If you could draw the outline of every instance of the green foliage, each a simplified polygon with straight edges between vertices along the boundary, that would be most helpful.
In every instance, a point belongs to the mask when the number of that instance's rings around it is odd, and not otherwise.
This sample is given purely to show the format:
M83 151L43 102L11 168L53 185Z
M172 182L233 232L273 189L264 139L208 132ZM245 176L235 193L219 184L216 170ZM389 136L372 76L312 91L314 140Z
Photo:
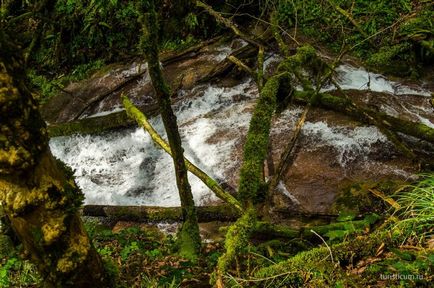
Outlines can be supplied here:
M14 257L10 257L2 260L0 268L0 287L24 287L38 285L41 281L41 279L37 272L36 267L27 260L24 261L18 258Z
M196 39L191 35L190 35L186 37L188 38L182 39L179 38L175 39L169 39L162 43L161 47L162 51L180 51L198 43L198 40Z
M391 1L376 0L372 1L357 0L353 1L345 0L319 1L311 0L304 1L300 0L279 0L277 4L277 10L280 23L285 23L287 27L293 27L297 22L297 27L306 35L311 37L316 41L321 42L337 52L345 45L349 47L356 45L353 52L358 56L367 60L369 64L374 65L378 68L383 68L388 72L411 73L403 65L399 66L395 62L409 63L413 64L417 62L427 63L433 59L434 54L430 44L434 37L433 23L434 15L433 4L428 1L395 0ZM360 27L361 31L346 17L336 9L331 3L342 9L352 17ZM369 40L363 34L370 36Z
M340 222L330 224L322 227L326 228L323 233L319 233L321 234L329 239L329 242L333 243L337 243L346 240L350 239L350 237L354 237L354 234L362 234L369 230L370 226L376 223L380 218L380 216L376 214L367 214L363 220L359 220L355 221L349 217L344 217L340 218ZM347 218L349 220L343 220Z
M53 6L48 5L40 20L36 17L31 19L37 28L31 27L33 34L27 36L26 44L33 43L34 47L29 59L38 67L38 74L50 75L63 73L69 71L74 67L101 59L107 62L111 62L140 55L142 51L139 46L141 24L138 20L147 8L148 1L90 0L59 0L54 2ZM184 1L183 2L156 0L161 28L155 32L159 35L158 44L165 43L166 47L179 49L193 43L195 38L201 38L205 34L210 34L213 25L208 25L202 29L199 23L205 23L203 14L196 14L191 3ZM27 9L31 10L33 6L25 4L22 8L22 14Z
M11 270L18 263L18 259L16 258L11 258L7 260L7 261L0 269L0 283L1 287L7 287L11 284L9 278L9 270Z
M120 253L121 259L124 261L128 260L127 259L131 254L132 253L139 250L140 249L138 243L135 241L132 242L124 247L123 248Z
M193 29L197 27L199 24L196 14L192 13L190 13L185 17L184 21L187 26L189 29Z
M69 74L56 77L51 79L46 76L42 74L38 74L37 70L28 70L28 77L31 85L38 93L38 99L40 104L46 103L49 99L57 94L64 89L67 84L71 82L83 80L99 69L104 66L104 60L96 60L85 64L81 64L74 67Z
M434 251L425 250L415 251L392 248L392 253L387 257L368 266L362 276L373 279L378 278L380 274L384 278L388 279L388 285L396 285L400 287L429 287L426 286L433 274L434 270ZM401 278L396 277L398 274Z
M127 1L79 0L60 0L56 2L54 9L51 14L53 21L45 24L43 31L43 35L44 41L41 42L41 47L35 52L34 59L45 69L56 68L60 64L73 65L82 64L103 58L110 60L126 54L130 54L138 40L138 32L139 27L137 22L138 12L135 7L135 1Z

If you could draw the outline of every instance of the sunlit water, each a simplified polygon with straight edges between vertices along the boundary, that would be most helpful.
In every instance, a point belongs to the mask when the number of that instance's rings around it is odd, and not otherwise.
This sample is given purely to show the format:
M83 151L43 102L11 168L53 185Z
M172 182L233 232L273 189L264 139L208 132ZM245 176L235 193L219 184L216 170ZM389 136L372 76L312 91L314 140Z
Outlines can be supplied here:
M165 152L155 146L149 135L143 129L138 128L107 133L99 136L91 135L84 136L76 135L51 139L50 146L54 155L64 161L74 169L77 182L85 194L87 204L138 205L179 206L180 202L177 191L172 160ZM224 180L224 172L237 165L233 155L234 147L241 135L246 135L251 113L251 109L258 94L254 84L250 79L232 88L221 88L213 85L197 87L190 91L180 91L191 95L175 105L174 109L177 116L186 156L208 174L220 181ZM361 156L368 154L373 144L388 142L386 137L379 132L377 128L365 126L350 129L346 127L331 127L326 122L306 122L302 131L303 135L315 139L313 148L318 147L329 146L336 150L337 160L342 167ZM354 89L380 91L396 94L416 94L429 97L430 92L422 89L413 89L388 80L382 76L368 72L359 68L344 65L338 68L340 73L339 84L345 89ZM193 175L189 175L195 202L201 205L217 200L212 192ZM287 124L289 129L301 113L301 109L295 108L283 112L278 122ZM151 119L152 126L164 136L164 129L160 117ZM421 118L421 122L431 126L429 119ZM221 54L227 55L228 51L222 49ZM98 114L106 115L108 111L102 111ZM331 85L323 90L333 90ZM118 107L113 111L118 111L123 108Z

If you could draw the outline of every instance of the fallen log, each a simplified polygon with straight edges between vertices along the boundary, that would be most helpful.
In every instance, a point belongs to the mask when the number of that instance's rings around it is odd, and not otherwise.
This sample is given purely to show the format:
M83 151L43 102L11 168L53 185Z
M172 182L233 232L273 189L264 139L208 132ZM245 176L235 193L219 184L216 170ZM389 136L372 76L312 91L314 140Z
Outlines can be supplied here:
M121 206L99 205L85 205L83 208L82 215L86 216L101 217L106 217L115 219L119 221L148 222L182 222L182 211L181 207L168 207L146 206ZM239 213L228 205L221 205L217 206L200 206L196 207L197 214L199 222L224 221L234 221L239 217Z
M125 111L122 111L103 116L87 118L76 121L64 123L52 124L48 125L47 130L50 138L54 137L65 136L71 135L76 133L85 134L94 134L102 132L107 130L111 130L120 128L124 128L133 126L136 123L128 117Z
M254 232L251 237L257 239L257 237L264 239L276 239L274 238L289 239L302 238L306 240L317 240L316 236L310 231L312 230L324 237L329 231L344 230L353 231L366 229L377 221L379 217L371 216L367 216L363 219L344 222L333 222L329 224L314 226L305 225L297 228L293 228L285 225L279 225L261 221L256 223L252 228ZM85 205L82 210L82 216L101 217L106 217L118 221L145 222L165 222L172 223L182 221L182 214L181 207L138 206L123 206L101 205ZM213 221L234 222L240 217L240 213L227 204L222 204L215 206L197 206L198 221L204 223ZM294 219L294 217L303 217L307 215L292 213L281 216L285 219ZM327 222L338 216L336 215L326 215ZM316 217L316 215L308 215L308 217Z
M285 239L291 239L300 238L305 240L314 241L318 241L318 234L325 237L329 237L328 232L341 231L347 234L347 235L368 229L380 219L380 216L376 214L369 214L362 219L350 221L338 222L333 222L324 225L310 226L309 224L294 228L289 226L274 224L267 222L257 222L255 226L253 235L259 236L263 239L274 239L278 238Z

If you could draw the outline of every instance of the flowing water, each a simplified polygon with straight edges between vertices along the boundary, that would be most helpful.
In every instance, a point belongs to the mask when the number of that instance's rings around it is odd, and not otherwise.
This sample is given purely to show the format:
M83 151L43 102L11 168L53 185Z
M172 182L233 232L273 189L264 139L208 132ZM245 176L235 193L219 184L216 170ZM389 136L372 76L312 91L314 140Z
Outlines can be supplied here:
M77 182L85 194L87 204L136 205L180 206L171 157L155 146L149 135L140 128L132 128L98 135L77 135L53 138L49 143L54 155L64 161L74 169ZM179 91L181 100L174 105L174 110L177 116L186 156L194 163L211 176L222 182L236 174L242 160L240 153L233 152L239 148L245 137L253 108L258 93L254 83L250 78L232 87L221 87L217 85L203 85L187 91ZM326 147L332 150L337 164L344 168L356 161L370 161L366 158L372 150L389 145L387 138L376 128L371 126L363 126L333 125L321 119L315 120L309 119L303 127L302 134L309 145L305 150L313 151ZM410 87L388 80L381 75L370 73L363 69L343 64L339 69L339 82L343 89L369 90L390 93L390 97L403 97L409 93L424 103L424 105L402 106L411 114L415 114L416 120L433 127L432 117L420 116L431 113L425 103L431 93L421 87ZM287 110L275 121L272 135L289 133L302 111L301 107L294 107ZM203 205L217 200L210 190L193 175L188 175L196 203ZM149 120L160 134L164 136L164 128L160 116ZM387 103L380 108L387 113L396 114L397 108ZM279 189L294 198L281 181ZM392 173L405 175L406 172L394 167ZM335 89L331 86L322 89L326 91ZM227 50L221 50L222 54L228 54ZM108 113L111 111L101 111L98 113Z

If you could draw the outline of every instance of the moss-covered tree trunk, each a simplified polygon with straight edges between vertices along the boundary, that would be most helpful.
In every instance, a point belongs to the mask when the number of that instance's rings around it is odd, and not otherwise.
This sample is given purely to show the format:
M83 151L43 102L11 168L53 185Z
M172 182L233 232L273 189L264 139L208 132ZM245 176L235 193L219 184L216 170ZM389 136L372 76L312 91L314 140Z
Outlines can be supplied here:
M183 218L183 224L178 234L180 254L182 256L194 260L197 256L200 250L200 238L198 225L196 211L190 185L187 176L187 170L184 159L181 138L178 129L176 117L171 107L171 96L169 88L165 81L160 68L160 64L158 52L158 30L157 19L154 5L154 1L149 1L148 11L143 18L143 42L148 64L148 69L158 100L160 111L167 135L169 144L172 154L172 158L175 166L176 180L181 202Z
M37 109L37 105L25 85L25 76L20 49L4 31L0 31L0 201L15 233L23 244L31 259L36 265L44 280L45 287L107 287L103 265L99 256L91 244L77 211L82 202L83 196L73 180L71 171L55 160L50 151L45 125Z

